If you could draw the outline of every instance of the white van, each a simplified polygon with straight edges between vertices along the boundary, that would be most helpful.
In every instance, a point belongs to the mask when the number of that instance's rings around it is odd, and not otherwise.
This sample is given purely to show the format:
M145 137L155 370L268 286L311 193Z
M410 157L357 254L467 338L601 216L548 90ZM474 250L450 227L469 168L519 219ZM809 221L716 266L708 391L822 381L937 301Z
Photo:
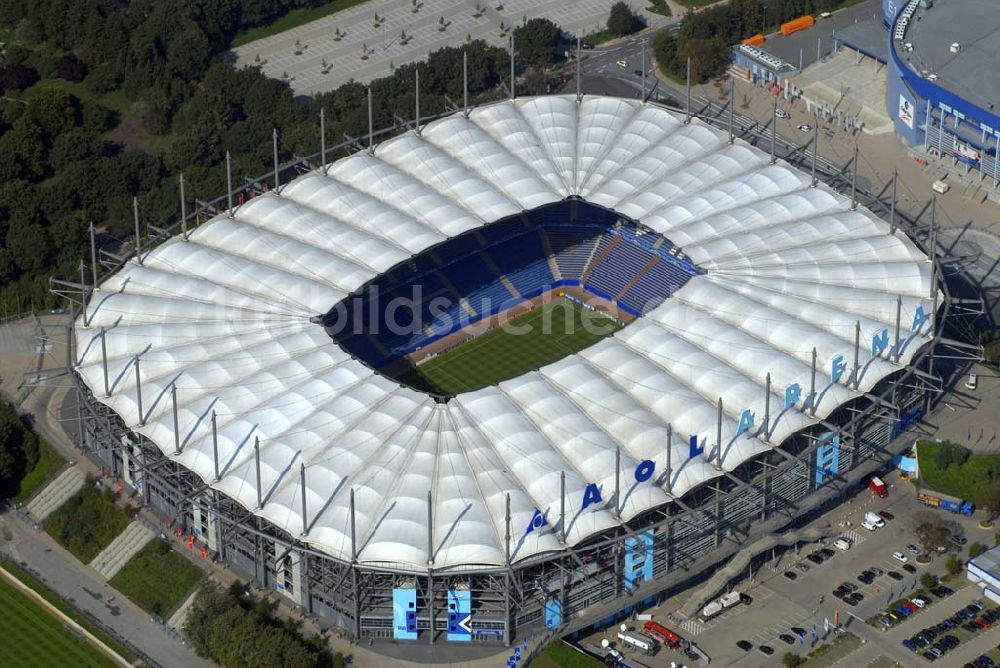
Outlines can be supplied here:
M874 525L878 528L882 528L886 525L884 519L877 514L870 511L865 514L864 520L869 523Z
M936 193L943 194L947 193L950 189L950 186L943 181L939 180L932 183L932 188Z
M617 635L618 640L624 644L648 654L652 654L656 651L658 644L656 640L644 634L637 631L619 631Z
M841 537L834 541L833 546L843 551L848 551L852 546L854 542L850 539L845 537Z
M872 532L877 531L878 528L879 527L871 523L866 520L861 523L862 528Z

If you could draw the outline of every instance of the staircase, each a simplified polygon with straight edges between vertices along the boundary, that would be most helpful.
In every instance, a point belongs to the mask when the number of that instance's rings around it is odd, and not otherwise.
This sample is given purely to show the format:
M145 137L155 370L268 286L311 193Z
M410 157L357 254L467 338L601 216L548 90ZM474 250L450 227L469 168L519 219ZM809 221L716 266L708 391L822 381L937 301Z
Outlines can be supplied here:
M658 257L654 256L628 281L620 292L615 297L615 301L621 300L626 293L654 266L660 261Z
M510 280L506 276L485 250L479 252L485 263L510 293L514 297L522 297L520 293Z
M562 280L562 276L560 270L556 261L547 235L543 227L540 231L540 237L544 252L551 272L555 280L558 281Z
M109 580L117 574L125 564L154 538L154 534L148 527L134 520L106 547L94 558L90 565Z
M77 466L72 466L65 471L47 485L29 501L26 507L27 513L38 522L42 521L81 489L86 478Z
M454 285L443 272L436 271L435 274L439 279L448 289L461 306L467 313L469 315L473 317L477 316L478 314L465 297L461 295Z
M607 256L621 240L621 237L614 235L606 247L598 254L597 250L601 236L596 238L594 248L591 252L581 278L581 283L584 283L589 277L593 268Z

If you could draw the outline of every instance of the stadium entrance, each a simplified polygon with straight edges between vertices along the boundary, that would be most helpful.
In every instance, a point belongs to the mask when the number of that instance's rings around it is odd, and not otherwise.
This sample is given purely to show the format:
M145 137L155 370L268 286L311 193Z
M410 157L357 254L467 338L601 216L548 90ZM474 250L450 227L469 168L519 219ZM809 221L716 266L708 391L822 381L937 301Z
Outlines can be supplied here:
M693 276L703 272L671 240L612 210L573 197L505 218L441 243L382 274L334 306L322 322L333 340L355 357L395 381L443 398L487 386L555 361L592 344L660 305Z

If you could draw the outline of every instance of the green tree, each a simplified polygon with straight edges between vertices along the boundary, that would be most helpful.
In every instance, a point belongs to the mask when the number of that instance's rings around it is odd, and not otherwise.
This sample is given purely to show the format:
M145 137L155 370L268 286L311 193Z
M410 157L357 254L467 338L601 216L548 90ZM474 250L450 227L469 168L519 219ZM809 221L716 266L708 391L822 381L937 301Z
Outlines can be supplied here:
M611 7L607 24L608 31L621 37L621 36L635 32L640 25L640 21L625 2L620 0Z
M954 555L950 555L945 562L945 568L948 574L955 575L962 571L963 565L961 561Z
M974 558L979 556L989 548L977 541L972 543L969 547L969 552L970 558Z
M546 18L537 18L527 21L523 26L516 28L513 32L514 43L517 58L522 61L531 65L545 65L553 62L557 59L556 46L559 41L562 31L556 24Z
M787 667L794 668L800 665L803 661L799 654L789 652L785 653L782 659L782 664Z
M996 477L992 477L977 488L975 500L976 505L986 511L990 520L995 520L1000 514L1000 478Z
M951 528L937 514L927 511L920 511L913 516L914 530L922 546L923 554L928 554L940 547L948 547L952 533Z
M921 575L920 582L923 588L928 590L933 588L938 585L938 578L933 573L926 572Z

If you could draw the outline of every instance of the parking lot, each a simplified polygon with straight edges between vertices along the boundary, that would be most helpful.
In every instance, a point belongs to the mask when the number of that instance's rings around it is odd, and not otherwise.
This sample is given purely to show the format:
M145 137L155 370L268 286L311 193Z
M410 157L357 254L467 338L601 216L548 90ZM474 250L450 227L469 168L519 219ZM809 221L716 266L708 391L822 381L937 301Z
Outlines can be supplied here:
M905 547L920 545L914 531L916 513L930 510L918 502L913 487L892 475L885 479L890 486L888 498L882 499L866 490L817 521L818 525L830 522L854 543L846 552L832 547L833 539L776 555L748 579L731 584L733 589L749 594L754 600L750 605L738 605L709 620L678 620L670 614L681 606L688 591L647 611L657 621L700 646L717 665L761 666L778 664L785 651L804 655L833 636L835 622L864 641L845 665L864 665L882 656L906 665L930 664L901 643L930 625L938 624L980 596L978 589L970 585L961 575L948 581L955 593L943 599L928 594L929 604L887 629L875 621L889 605L914 596L921 587L918 579L926 571L942 577L946 555L935 556L924 566ZM998 626L975 633L952 631L962 642L937 663L959 666L995 649L1000 641ZM974 519L947 513L946 518L958 522L969 542L951 553L965 561L969 544L978 541L992 545L994 532L981 530ZM653 656L633 656L647 666L669 666L672 661L688 661L683 656L664 650ZM893 517L874 533L859 527L868 511L887 512ZM836 597L833 590L846 581L860 597L854 606ZM585 641L599 646L602 636L614 640L612 630L593 634ZM824 548L833 555L815 564L808 556ZM858 581L858 576L874 569L876 574L866 582ZM762 644L775 650L770 658L759 652ZM742 639L753 646L745 652L736 645ZM897 551L906 557L905 565L892 556ZM828 620L832 630L823 631ZM817 640L811 638L815 625Z

